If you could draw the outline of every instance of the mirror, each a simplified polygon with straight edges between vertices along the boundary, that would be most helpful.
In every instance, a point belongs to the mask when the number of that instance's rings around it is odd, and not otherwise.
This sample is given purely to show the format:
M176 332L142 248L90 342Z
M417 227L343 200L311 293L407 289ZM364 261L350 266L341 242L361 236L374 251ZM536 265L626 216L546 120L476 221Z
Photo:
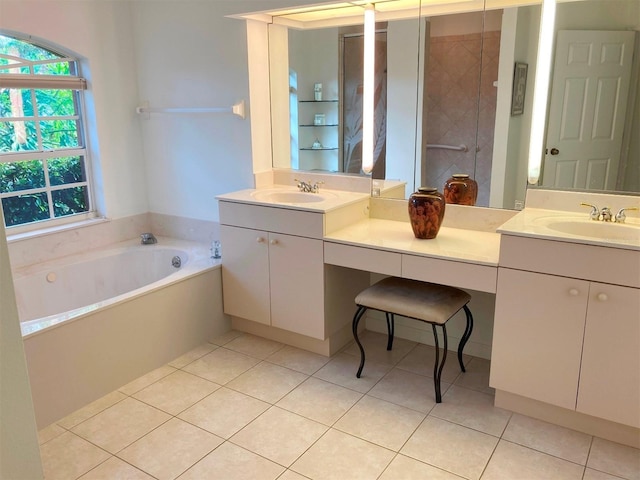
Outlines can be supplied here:
M514 60L527 63L534 71L540 9L538 5L502 10L503 0L488 0L465 5L456 4L460 13L450 13L455 4L435 7L424 2L420 12L407 19L388 20L377 27L385 31L387 56L386 83L387 94L384 150L386 161L382 175L373 176L406 181L405 198L419 186L427 184L441 188L452 173L468 173L479 182L478 205L514 208L518 201L523 202L526 185L526 165L530 116L530 98L525 96L524 112L517 117L510 116ZM341 172L351 163L348 148L344 148L348 120L342 111L345 67L340 66L342 42L354 31L344 27L305 30L274 23L269 26L272 110L273 167L278 168ZM508 33L506 54L499 47L506 26ZM315 101L314 85L322 84L322 101ZM495 130L500 132L494 145Z
M543 188L640 193L640 61L640 0L582 0L577 2L557 3L554 34L555 39L547 114L545 151L539 185Z

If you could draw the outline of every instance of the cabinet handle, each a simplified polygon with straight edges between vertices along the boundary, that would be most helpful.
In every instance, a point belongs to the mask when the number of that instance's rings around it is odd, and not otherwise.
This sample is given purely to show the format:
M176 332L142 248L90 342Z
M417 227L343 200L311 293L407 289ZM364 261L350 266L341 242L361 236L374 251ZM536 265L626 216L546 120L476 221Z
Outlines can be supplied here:
M278 244L278 240L276 239L272 239L271 241L270 239L270 244L273 245L274 245Z
M571 288L570 290L569 288L569 295L572 296L578 296L579 294L579 290L575 288Z
M257 243L264 243L265 240L264 237L257 237L256 239Z
M600 301L604 302L608 300L608 295L605 293L600 293L597 295L597 299Z

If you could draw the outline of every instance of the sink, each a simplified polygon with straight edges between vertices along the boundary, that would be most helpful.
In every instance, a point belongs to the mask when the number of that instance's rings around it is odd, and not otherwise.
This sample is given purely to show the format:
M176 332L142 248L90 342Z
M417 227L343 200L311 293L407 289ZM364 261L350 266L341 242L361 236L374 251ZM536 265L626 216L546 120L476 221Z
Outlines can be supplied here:
M640 242L640 227L623 224L607 222L598 222L589 220L583 221L559 220L557 221L549 221L546 226L550 229L559 232L574 235L604 240L634 242Z
M256 200L260 201L278 203L291 203L295 204L312 203L316 203L325 201L329 198L334 198L335 195L328 192L310 193L296 191L278 190L258 190L252 193L252 195Z

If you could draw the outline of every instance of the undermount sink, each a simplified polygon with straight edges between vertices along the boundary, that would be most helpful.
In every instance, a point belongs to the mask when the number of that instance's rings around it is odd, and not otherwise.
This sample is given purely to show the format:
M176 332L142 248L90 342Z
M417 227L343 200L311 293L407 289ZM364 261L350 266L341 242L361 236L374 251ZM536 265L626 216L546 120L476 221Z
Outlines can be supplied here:
M256 200L261 201L277 203L291 203L295 204L308 203L315 203L324 201L335 196L335 195L328 192L311 193L295 191L271 190L257 190L251 194Z
M588 220L581 221L569 220L559 220L557 221L549 221L546 226L552 230L563 233L599 239L603 240L618 241L640 242L640 226L608 222L600 222Z

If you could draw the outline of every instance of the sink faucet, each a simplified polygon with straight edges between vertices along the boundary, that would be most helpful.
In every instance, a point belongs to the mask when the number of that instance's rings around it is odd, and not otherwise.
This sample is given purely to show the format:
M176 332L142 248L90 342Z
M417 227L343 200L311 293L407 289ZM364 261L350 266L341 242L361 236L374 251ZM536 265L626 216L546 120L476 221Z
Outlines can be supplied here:
M605 222L609 222L613 220L613 215L609 207L603 207L600 213L600 219Z
M579 205L589 207L591 208L590 214L590 219L595 221L599 220L601 215L600 211L597 206L583 202Z
M296 179L293 180L297 182L298 182L297 185L298 189L302 192L311 193L318 193L321 184L325 184L322 181L313 183L300 180Z
M638 210L638 207L627 207L625 208L621 208L615 216L615 222L620 223L625 223L626 218L625 211L631 211Z
M142 234L141 235L141 244L146 245L152 244L156 244L157 240L155 236L151 233L144 233Z

